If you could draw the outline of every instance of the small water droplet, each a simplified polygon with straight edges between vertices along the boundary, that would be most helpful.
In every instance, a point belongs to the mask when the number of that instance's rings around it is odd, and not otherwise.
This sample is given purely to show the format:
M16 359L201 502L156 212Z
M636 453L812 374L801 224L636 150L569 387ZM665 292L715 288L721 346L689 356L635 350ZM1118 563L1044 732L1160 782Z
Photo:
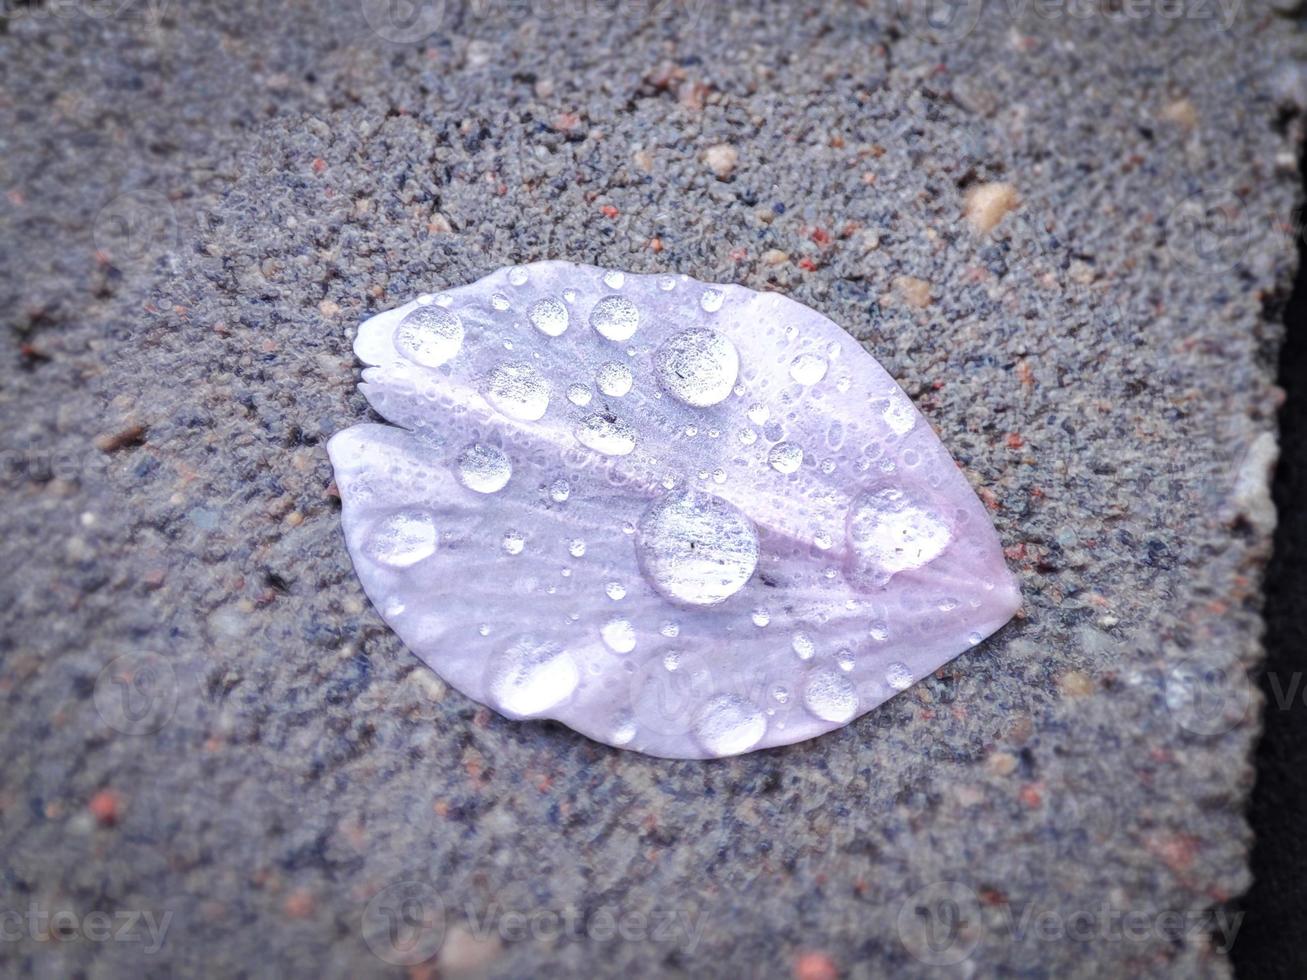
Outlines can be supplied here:
M755 528L742 512L719 498L696 490L687 490L665 496L654 503L640 520L637 550L643 571L658 591L669 598L694 605L713 605L724 601L741 589L753 574L758 560L758 540Z
M767 609L759 607L754 610L751 615L751 619L755 626L762 628L767 626L770 622L770 614Z
M660 629L661 634L666 637L673 638L677 637L680 631L679 624L673 621L663 623Z
M525 538L523 534L515 530L511 530L505 533L502 543L502 547L505 552L510 555L515 555L519 554L523 551Z
M468 488L480 493L493 493L503 488L511 476L512 468L508 457L498 448L477 443L466 448L460 455L457 462L457 471L461 483Z
M840 669L846 672L852 671L855 665L855 658L853 652L848 649L840 649L836 655L836 662Z
M911 686L914 680L911 672L907 666L899 661L889 665L886 672L886 680L889 685L896 690L901 691Z
M551 337L557 337L564 333L568 327L570 318L567 308L558 300L552 297L545 297L536 302L528 309L528 317L533 326L542 333Z
M485 385L485 396L494 407L508 417L525 421L536 421L543 417L548 407L550 395L550 386L536 369L528 365L514 364L503 364L493 369L487 377Z
M621 600L626 594L626 589L620 582L612 581L605 586L605 591L609 598L615 601Z
M598 413L587 416L579 422L573 432L580 443L590 449L605 455L614 456L622 456L631 453L635 447L635 431L625 422L607 413Z
M579 407L583 407L591 402L592 394L588 386L578 383L570 385L567 391L567 397L570 402Z
M664 656L662 662L665 669L670 672L678 669L681 663L681 653L677 651L669 651Z
M798 655L800 659L807 660L813 658L815 651L815 646L810 636L803 632L797 632L792 639L792 649Z
M540 715L569 699L576 689L580 676L575 662L569 653L557 643L529 635L518 636L492 658L487 671L487 687L491 698L501 711L512 717L527 717Z
M554 481L550 487L550 496L556 502L560 503L564 502L569 498L571 490L569 482L566 479L560 478Z
M573 539L568 546L569 553L572 557L579 558L583 557L586 552L586 546L584 541L580 539Z
M599 301L592 310L590 317L591 326L602 336L611 341L620 342L627 340L634 334L640 323L640 314L638 308L629 300L621 296L609 296Z
M719 757L738 754L749 750L761 740L766 731L766 719L760 709L749 700L739 695L728 694L715 696L698 712L693 733L705 751Z
M849 721L857 711L858 699L853 683L845 676L830 670L819 670L813 672L808 678L804 688L804 705L814 715L823 720L839 724Z
M601 635L606 645L615 652L621 654L631 653L637 645L635 629L627 619L612 619L601 628Z
M941 554L953 539L947 523L925 506L920 505L902 488L881 485L864 491L854 498L846 519L850 581L856 586L878 588L897 572L923 567Z
M693 407L706 407L720 403L732 393L740 365L738 350L730 341L715 331L704 328L691 328L675 334L659 347L654 358L655 371L662 387L680 401Z
M772 468L783 474L790 474L796 472L802 463L803 455L802 448L796 444L787 442L782 442L772 446L768 454L768 461Z
M508 311L511 307L511 301L504 294L496 292L491 297L490 302L493 309L500 312Z
M788 689L780 685L776 685L772 691L772 697L779 703L784 704L788 702L790 697Z
M404 511L389 516L380 522L373 531L366 544L366 551L376 562L396 568L407 568L430 556L436 550L437 536L432 516L422 511Z
M509 281L512 285L519 286L526 284L529 278L529 273L527 269L520 266L509 269L508 276Z
M438 367L453 358L460 351L464 337L464 330L461 319L455 313L437 306L422 306L413 310L402 319L394 333L394 344L399 351L410 360L422 366L432 368Z
M625 276L623 272L615 269L611 269L606 271L603 276L603 280L606 285L613 289L618 289L622 288L625 282Z
M700 299L700 305L703 310L707 312L716 312L721 308L724 300L724 293L720 290L711 288L704 291Z
M768 407L760 403L755 403L747 409L747 416L754 425L762 426L770 419L770 411Z
M601 366L596 374L596 384L604 394L613 397L621 397L625 395L631 390L633 383L633 376L631 370L624 365L612 362L608 362Z
M792 360L789 370L789 374L794 381L805 386L809 386L821 381L826 375L828 368L828 361L820 355L808 352L800 354Z

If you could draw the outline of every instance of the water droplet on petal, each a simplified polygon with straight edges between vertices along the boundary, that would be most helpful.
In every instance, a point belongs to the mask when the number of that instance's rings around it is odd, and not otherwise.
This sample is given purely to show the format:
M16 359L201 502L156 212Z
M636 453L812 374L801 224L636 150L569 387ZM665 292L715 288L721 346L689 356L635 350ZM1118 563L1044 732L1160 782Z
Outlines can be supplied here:
M508 278L510 283L516 286L525 285L530 277L527 269L519 266L510 269L508 273Z
M614 619L606 623L601 630L601 635L606 645L616 653L625 654L634 650L636 646L636 635L633 625L626 619Z
M625 597L626 593L626 589L620 582L612 581L605 586L605 592L610 599L617 601Z
M643 570L657 590L669 598L694 605L713 605L724 601L743 587L755 570L759 554L757 533L753 525L741 511L717 497L694 489L668 495L655 502L640 520L636 548Z
M815 651L815 647L811 637L806 633L801 632L794 634L792 640L792 650L803 660L811 659L814 655Z
M914 502L907 492L897 487L881 485L864 491L854 498L846 519L846 534L849 552L848 569L850 580L859 587L879 587L898 572L922 567L937 558L953 539L950 527L942 518L931 510Z
M460 455L457 462L457 470L460 481L465 487L480 493L493 493L503 488L511 476L512 468L508 457L498 448L477 443L466 448Z
M677 333L659 348L654 359L655 370L662 387L675 398L693 407L706 407L720 403L731 394L737 377L740 363L737 349L728 339L715 331L704 328L692 328Z
M717 312L721 307L725 296L721 290L711 288L704 291L700 299L700 305L703 310L707 312Z
M575 661L560 644L529 635L523 635L516 638L492 658L487 668L487 689L493 701L500 710L512 717L526 717L537 716L558 706L571 697L578 685L580 677Z
M770 622L770 614L768 610L760 607L754 610L751 615L751 619L755 626L762 628L766 627Z
M528 317L533 326L546 336L557 337L561 335L567 330L569 323L569 314L565 304L552 297L546 297L535 302L528 310Z
M505 552L510 555L516 555L521 553L524 548L524 537L520 532L514 531L509 531L503 536L502 547Z
M554 481L550 487L550 496L556 502L560 503L564 502L569 498L571 490L569 482L565 479L559 478Z
M591 402L592 394L588 386L578 383L570 385L567 391L567 397L570 402L579 407L583 407Z
M569 544L568 551L574 557L579 558L584 556L586 552L586 546L584 541L580 539L573 539Z
M772 468L783 474L790 474L796 472L802 463L803 455L802 448L793 443L781 442L773 446L768 453L768 461Z
M431 515L421 511L405 511L388 516L376 526L367 542L366 551L376 562L396 568L407 568L430 556L436 549L437 535Z
M622 288L625 282L625 275L622 271L614 269L606 270L603 276L603 280L606 285L613 289L618 289Z
M828 369L828 362L824 357L811 353L803 353L794 358L790 366L789 372L792 379L799 384L807 386L815 384L824 378Z
M904 690L911 686L914 680L910 670L906 665L900 662L896 662L889 665L886 671L886 682L894 689L898 691Z
M422 366L432 368L439 367L455 356L461 348L464 337L464 329L459 315L438 306L420 306L405 316L396 329L394 336L394 345L408 359Z
M629 368L621 364L610 362L601 366L596 374L596 384L604 394L613 397L621 397L625 395L631 390L633 383L633 375Z
M608 414L598 413L587 416L576 426L574 433L579 442L588 448L605 455L614 456L622 456L631 453L635 447L635 432L627 423Z
M819 670L812 673L805 684L803 696L805 707L817 717L825 721L842 724L853 718L857 711L858 699L854 685L847 677L830 670Z
M486 399L507 417L525 421L536 421L543 417L548 407L550 395L550 386L536 369L528 365L504 364L493 369L486 381Z
M702 708L695 719L694 732L696 739L705 750L715 756L729 756L747 751L761 740L766 730L766 719L760 709L749 700L738 695L727 694L714 697Z
M620 342L626 341L634 334L640 323L640 313L636 306L629 300L621 296L609 296L599 301L591 312L590 319L591 326L602 336L611 341Z

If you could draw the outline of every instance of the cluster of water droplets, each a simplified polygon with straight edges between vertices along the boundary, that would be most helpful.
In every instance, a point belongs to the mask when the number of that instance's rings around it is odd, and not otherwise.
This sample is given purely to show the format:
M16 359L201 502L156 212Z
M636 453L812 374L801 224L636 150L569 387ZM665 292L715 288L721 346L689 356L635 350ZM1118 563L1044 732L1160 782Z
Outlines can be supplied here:
M910 669L899 661L875 671L875 648L892 640L890 624L860 594L876 595L897 575L922 570L946 551L955 538L954 517L938 502L930 466L917 448L895 448L917 426L917 411L892 384L871 393L866 410L881 428L859 440L858 418L831 407L852 386L838 340L820 346L785 322L764 321L758 328L774 351L752 340L743 353L728 333L755 329L734 316L727 288L703 287L683 277L658 277L655 289L683 304L670 316L615 270L602 274L602 287L563 288L532 296L532 270L518 266L478 307L425 298L395 322L390 343L404 359L456 385L462 357L493 362L467 380L494 415L478 416L471 442L446 441L450 471L461 488L494 501L515 479L529 480L542 504L587 533L544 540L527 514L506 510L492 551L530 571L503 584L522 593L556 595L569 604L565 621L578 624L589 601L561 582L576 577L601 593L610 610L590 634L634 677L631 702L606 721L609 741L640 747L644 733L658 733L645 685L680 684L677 724L708 755L727 755L751 749L799 710L826 726L844 724L873 702L914 682ZM550 715L580 694L601 662L553 628L513 634L495 622L477 622L477 635L498 644L485 658L484 689L492 704L515 718ZM701 659L688 671L681 648L629 659L680 636L681 624L666 618L666 609L714 611L700 644L762 644L756 659L784 682L735 688ZM403 572L435 556L442 533L439 511L408 507L374 521L363 552L378 565ZM788 588L842 597L840 607L796 628L784 590L773 594L773 578ZM596 504L588 487L627 486L636 510ZM822 646L823 622L858 619L857 638ZM759 504L730 474L738 470L765 488ZM533 555L565 555L545 578ZM455 401L450 415L472 417L477 406ZM871 689L859 686L868 669L875 675ZM648 618L662 608L656 635ZM940 616L958 606L937 602ZM694 465L709 454L718 465ZM634 597L636 615L621 611ZM900 478L918 467L923 478Z

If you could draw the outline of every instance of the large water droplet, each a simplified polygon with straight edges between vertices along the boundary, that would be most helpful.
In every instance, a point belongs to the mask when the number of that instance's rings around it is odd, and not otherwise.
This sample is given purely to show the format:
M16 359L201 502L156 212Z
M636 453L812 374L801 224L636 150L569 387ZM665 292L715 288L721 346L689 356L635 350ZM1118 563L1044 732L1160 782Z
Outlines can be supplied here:
M820 670L812 673L805 684L803 696L805 707L821 720L842 724L850 720L857 711L858 700L854 684L843 675L830 670Z
M766 730L766 720L760 709L749 700L738 695L728 694L715 696L697 714L694 725L694 733L697 740L706 751L716 756L734 755L747 751L760 741Z
M512 469L510 461L503 451L495 447L477 443L466 448L460 455L457 461L457 471L461 483L470 489L482 493L493 493L503 488L507 483L511 475Z
M522 635L515 638L490 661L487 670L487 690L500 710L512 717L536 716L564 702L572 695L579 683L579 671L571 655L557 643L529 635Z
M804 353L795 357L790 366L789 371L791 377L795 382L806 386L815 384L824 378L828 369L828 361L820 355L812 353Z
M396 568L406 568L430 556L436 549L437 536L432 516L424 511L404 511L385 518L374 529L365 546L367 552L376 562Z
M772 468L783 474L789 474L798 470L802 462L803 452L801 447L793 443L781 442L771 448L768 455L768 461Z
M694 407L705 407L717 404L730 395L737 377L740 363L738 352L729 340L715 331L704 328L692 328L677 333L659 348L654 359L655 370L663 388L680 401Z
M533 326L542 333L551 337L557 337L565 332L569 324L569 314L565 305L557 299L550 296L537 301L528 309L528 317Z
M527 365L504 364L493 369L486 380L486 398L496 408L508 417L526 421L536 421L543 417L548 407L551 387L535 368Z
M652 505L640 520L636 545L642 568L657 590L669 598L694 605L711 605L722 602L741 589L753 574L758 560L758 539L754 526L742 512L719 498L696 490L688 490L663 497Z
M616 456L627 455L635 449L635 433L631 426L625 422L607 413L597 413L588 416L580 421L575 428L574 433L579 442L588 448L605 455Z
M625 395L631 390L633 383L633 376L631 370L623 364L609 362L601 366L596 374L596 386L606 395L613 397L621 397Z
M609 296L599 301L592 310L590 317L591 326L604 338L617 342L626 341L633 335L639 325L640 317L638 308L629 300L621 296Z
M461 348L464 337L464 328L458 315L439 306L432 305L418 307L405 316L395 330L393 341L397 349L411 361L425 367L438 367L454 357Z
M913 501L904 490L891 486L878 486L864 491L854 498L846 518L846 534L849 551L847 570L851 583L863 588L883 586L895 573L922 567L940 555L952 539L950 526L935 513Z
M886 671L886 681L894 689L900 691L907 689L914 682L914 678L909 668L901 662L896 662L889 665Z

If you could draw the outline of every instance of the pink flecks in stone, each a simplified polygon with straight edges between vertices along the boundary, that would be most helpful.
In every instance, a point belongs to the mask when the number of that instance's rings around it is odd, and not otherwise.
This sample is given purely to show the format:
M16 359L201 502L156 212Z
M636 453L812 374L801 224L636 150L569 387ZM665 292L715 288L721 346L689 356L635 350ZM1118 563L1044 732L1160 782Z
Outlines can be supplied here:
M607 744L665 757L711 758L800 741L849 723L999 629L1019 607L1019 595L986 510L921 414L880 365L831 320L783 296L670 275L635 275L560 261L503 269L474 284L419 299L368 319L359 329L354 350L367 365L360 390L392 426L362 423L335 435L328 446L342 500L346 542L367 595L407 645L453 686L510 718L552 718Z

